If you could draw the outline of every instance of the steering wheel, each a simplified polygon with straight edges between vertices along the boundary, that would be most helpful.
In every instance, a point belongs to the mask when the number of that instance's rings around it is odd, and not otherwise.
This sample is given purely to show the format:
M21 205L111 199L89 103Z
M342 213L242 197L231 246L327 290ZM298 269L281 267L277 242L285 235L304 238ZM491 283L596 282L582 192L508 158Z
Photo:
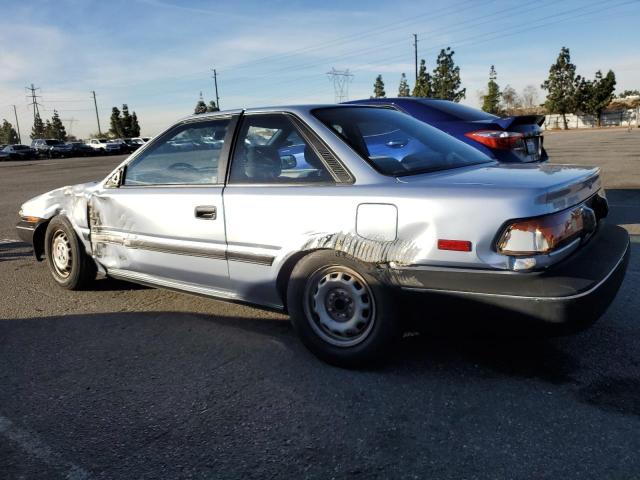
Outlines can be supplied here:
M182 162L181 162L170 165L167 170L181 171L198 172L198 169L194 167L190 164Z

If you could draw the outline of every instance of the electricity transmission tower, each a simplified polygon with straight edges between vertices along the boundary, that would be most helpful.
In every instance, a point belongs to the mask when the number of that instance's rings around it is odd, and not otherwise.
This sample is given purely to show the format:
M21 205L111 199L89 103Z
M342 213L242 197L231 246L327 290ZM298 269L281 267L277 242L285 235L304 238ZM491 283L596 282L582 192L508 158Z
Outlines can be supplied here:
M33 110L34 120L35 121L36 116L39 116L39 106L42 105L38 102L38 98L41 98L41 96L36 94L36 91L41 89L35 87L32 83L30 87L25 87L26 90L30 92L30 95L27 95L27 99L31 98L31 102L29 105L33 106Z
M348 100L348 90L349 84L354 76L348 69L344 70L337 70L333 67L331 71L327 72L328 78L332 81L334 86L335 100L336 103L340 103Z
M64 122L69 122L69 124L68 135L71 136L72 134L72 132L73 124L78 120L74 117L70 117L72 118L62 119L60 120Z

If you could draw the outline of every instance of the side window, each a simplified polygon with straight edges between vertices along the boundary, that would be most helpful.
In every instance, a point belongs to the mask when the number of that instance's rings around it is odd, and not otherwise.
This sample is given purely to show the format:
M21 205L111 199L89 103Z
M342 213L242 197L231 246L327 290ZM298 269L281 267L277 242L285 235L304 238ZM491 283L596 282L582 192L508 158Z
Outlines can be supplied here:
M289 117L282 114L259 114L244 116L232 161L229 182L231 184L306 184L334 182L333 178L314 150L304 139Z
M184 124L168 132L146 151L127 166L125 176L124 185L202 185L218 183L218 163L230 119L223 119Z

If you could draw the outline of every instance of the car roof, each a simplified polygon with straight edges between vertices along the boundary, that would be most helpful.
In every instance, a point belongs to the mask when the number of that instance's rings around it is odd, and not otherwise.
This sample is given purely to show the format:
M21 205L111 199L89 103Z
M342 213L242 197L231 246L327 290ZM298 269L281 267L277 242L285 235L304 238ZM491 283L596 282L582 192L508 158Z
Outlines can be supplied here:
M354 105L329 103L330 104L313 104L291 105L270 106L241 109L225 110L213 112L208 112L200 114L194 114L181 118L180 121L195 119L199 119L243 113L257 113L280 112L287 112L295 114L306 114L313 110L321 108L345 108L352 107ZM363 105L361 106L365 107L368 105Z

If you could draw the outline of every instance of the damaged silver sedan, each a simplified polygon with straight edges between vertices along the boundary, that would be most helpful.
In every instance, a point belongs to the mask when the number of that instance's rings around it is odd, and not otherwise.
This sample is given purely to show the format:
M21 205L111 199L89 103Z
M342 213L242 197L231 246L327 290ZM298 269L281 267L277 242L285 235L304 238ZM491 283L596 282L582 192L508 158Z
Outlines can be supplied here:
M426 323L437 316L449 318L470 312L476 320L504 318L513 324L523 321L584 327L599 318L618 292L628 263L629 241L626 230L606 223L607 205L597 168L545 165L501 165L456 139L400 112L378 107L335 105L240 110L193 116L178 122L134 153L102 181L57 189L25 202L17 228L21 238L33 244L36 259L46 259L54 281L68 289L86 288L98 275L287 311L302 341L318 356L337 365L363 365L384 353L402 333L403 307L409 306Z

